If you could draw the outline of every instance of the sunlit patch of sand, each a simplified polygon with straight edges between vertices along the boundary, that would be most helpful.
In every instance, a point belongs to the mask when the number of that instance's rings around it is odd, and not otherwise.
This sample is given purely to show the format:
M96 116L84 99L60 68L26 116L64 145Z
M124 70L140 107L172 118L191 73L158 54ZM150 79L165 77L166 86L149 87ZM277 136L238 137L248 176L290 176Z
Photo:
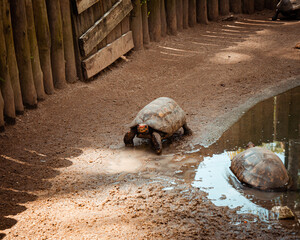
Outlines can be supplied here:
M248 55L234 52L221 52L219 53L218 53L212 58L209 60L212 62L220 64L232 64L244 61L248 61L251 60L252 57Z

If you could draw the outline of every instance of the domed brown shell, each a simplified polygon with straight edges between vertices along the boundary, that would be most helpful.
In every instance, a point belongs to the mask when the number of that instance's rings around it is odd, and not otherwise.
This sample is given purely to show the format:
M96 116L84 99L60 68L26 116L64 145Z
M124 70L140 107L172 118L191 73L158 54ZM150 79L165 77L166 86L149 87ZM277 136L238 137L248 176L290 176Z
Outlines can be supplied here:
M161 97L156 99L147 105L138 113L136 117L131 124L131 127L137 126L139 124L146 124L154 129L165 133L169 136L171 135L183 126L186 122L185 112L183 110L173 99L166 97Z
M281 0L277 5L277 7L276 8L281 11L286 12L298 10L300 9L300 0Z
M272 152L264 148L257 147L253 147L246 150L242 152L237 155L232 159L230 168L240 182L245 183L253 187L263 190L275 190L282 189L286 188L289 182L289 178L287 170L278 156Z

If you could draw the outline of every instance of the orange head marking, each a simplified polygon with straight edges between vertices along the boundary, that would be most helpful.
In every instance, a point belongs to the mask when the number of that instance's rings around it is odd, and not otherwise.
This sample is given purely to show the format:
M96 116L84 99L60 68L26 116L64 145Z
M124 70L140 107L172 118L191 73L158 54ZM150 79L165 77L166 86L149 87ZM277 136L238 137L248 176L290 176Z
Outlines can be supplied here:
M144 124L139 124L137 127L138 132L144 134L149 132L149 128L148 125Z

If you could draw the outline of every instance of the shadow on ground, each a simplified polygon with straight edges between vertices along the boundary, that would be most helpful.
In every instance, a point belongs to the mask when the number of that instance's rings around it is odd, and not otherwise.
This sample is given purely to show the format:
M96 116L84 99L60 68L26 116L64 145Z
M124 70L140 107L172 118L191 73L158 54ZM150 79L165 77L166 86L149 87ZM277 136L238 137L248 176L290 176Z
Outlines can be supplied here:
M0 230L4 230L10 228L17 223L17 220L6 216L13 216L26 210L26 208L23 204L37 199L37 196L31 192L42 191L52 188L49 179L53 178L59 174L59 168L67 167L71 165L71 161L55 156L48 156L46 155L31 149L27 149L22 143L15 145L8 144L10 139L0 135L1 148L0 161ZM3 238L5 235L1 233L0 238ZM1 144L6 141L6 146Z

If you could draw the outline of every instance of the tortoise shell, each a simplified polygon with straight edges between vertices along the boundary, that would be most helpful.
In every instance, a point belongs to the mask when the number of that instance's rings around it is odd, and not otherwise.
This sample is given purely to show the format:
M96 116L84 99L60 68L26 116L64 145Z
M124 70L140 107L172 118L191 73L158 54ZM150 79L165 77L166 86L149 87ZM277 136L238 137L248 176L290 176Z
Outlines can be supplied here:
M289 178L288 173L285 167L279 157L272 152L266 149L258 147L252 147L238 154L232 159L230 168L240 182L245 183L253 187L263 190L271 190L282 189L286 188L289 182Z
M171 135L183 126L186 122L185 112L183 110L173 99L166 97L161 97L156 99L147 105L138 113L136 117L131 124L131 127L135 127L139 124L146 124L155 130L157 130L167 134L169 136Z
M300 9L300 0L281 0L278 4L276 8L281 11L286 12L298 10Z

